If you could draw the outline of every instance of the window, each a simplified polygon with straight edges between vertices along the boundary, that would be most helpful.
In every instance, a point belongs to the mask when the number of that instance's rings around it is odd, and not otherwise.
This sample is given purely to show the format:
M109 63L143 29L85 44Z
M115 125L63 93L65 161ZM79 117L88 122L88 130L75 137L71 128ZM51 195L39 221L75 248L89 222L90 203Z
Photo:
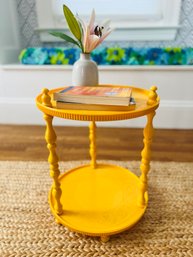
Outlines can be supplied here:
M63 14L62 6L64 2L74 13L77 13L87 20L93 8L95 9L98 19L110 18L112 22L112 26L115 30L108 38L108 40L120 40L118 41L127 40L173 40L179 27L179 17L181 4L181 0L128 0L120 0L116 1L110 0L40 0L36 0L39 26L39 30L42 32L41 37L44 41L57 40L45 35L45 31L52 29L58 29L65 30L67 28Z
M117 1L109 0L103 1L105 0L78 0L80 1L74 0L64 0L66 1L60 0L58 1L52 0L53 9L56 16L63 16L62 6L64 2L73 12L86 17L90 14L93 7L100 18L110 17L113 20L119 20L119 19L127 21L128 20L139 20L156 19L161 19L161 0L134 0L136 1L130 0L121 0Z

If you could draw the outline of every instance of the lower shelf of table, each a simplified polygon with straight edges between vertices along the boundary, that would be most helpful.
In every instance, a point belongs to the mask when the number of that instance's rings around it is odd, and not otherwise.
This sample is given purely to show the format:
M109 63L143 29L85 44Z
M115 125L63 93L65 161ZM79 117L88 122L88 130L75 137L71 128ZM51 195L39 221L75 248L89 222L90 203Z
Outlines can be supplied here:
M109 235L115 234L123 231L131 227L140 220L146 210L148 199L147 193L145 196L146 204L144 207L139 206L138 204L140 196L140 182L138 177L128 170L124 168L107 164L97 164L97 166L94 170L90 165L81 166L66 172L59 177L62 191L61 202L63 209L62 215L57 215L54 209L55 201L53 192L53 188L51 188L49 199L51 210L58 222L72 230L80 233L94 236Z

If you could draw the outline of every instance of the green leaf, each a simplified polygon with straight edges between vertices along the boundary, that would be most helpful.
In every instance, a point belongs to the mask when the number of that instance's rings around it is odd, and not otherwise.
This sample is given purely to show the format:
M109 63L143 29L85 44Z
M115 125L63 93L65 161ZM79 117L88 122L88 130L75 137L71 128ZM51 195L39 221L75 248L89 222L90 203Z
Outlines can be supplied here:
M60 32L50 32L50 34L56 37L58 37L68 42L76 45L80 48L80 47L79 43L72 38L65 34Z
M63 5L63 9L64 15L66 19L68 26L70 30L77 40L81 41L81 30L78 22L74 16L74 15L69 8L65 5Z

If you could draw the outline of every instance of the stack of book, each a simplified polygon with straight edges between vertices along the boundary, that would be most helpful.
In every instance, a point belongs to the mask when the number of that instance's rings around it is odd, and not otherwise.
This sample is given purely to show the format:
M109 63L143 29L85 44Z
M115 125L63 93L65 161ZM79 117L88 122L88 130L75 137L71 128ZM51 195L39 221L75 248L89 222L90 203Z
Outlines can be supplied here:
M55 107L59 109L84 110L111 111L126 111L135 109L135 102L132 96L132 89L128 87L108 87L102 86L98 87L78 86L74 87L70 86L68 87L64 87L61 91L53 93L53 99L55 102Z

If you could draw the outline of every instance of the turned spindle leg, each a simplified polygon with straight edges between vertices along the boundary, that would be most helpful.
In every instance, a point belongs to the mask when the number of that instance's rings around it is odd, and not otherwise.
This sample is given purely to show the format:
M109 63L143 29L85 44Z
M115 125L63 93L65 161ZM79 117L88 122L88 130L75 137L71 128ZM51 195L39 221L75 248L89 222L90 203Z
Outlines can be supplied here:
M140 181L140 187L141 193L140 191L140 196L138 204L142 207L146 205L145 196L146 191L147 193L147 175L150 169L151 151L151 146L153 135L153 130L154 132L153 125L153 119L155 115L155 111L153 111L153 112L147 115L147 123L144 129L143 133L144 137L143 141L144 143L144 147L141 154L142 157L141 162L140 168L141 172ZM156 101L158 96L157 96L156 92L157 88L154 86L152 87L151 87L147 104L149 105L153 105Z
M53 117L45 114L44 117L45 121L46 119L47 126L46 130L45 137L47 143L47 147L49 150L49 154L48 161L50 164L50 175L53 179L53 194L55 199L55 203L54 208L57 213L58 214L62 214L62 207L60 202L61 194L62 194L59 181L58 182L58 178L60 174L58 163L58 158L56 152L56 135L52 126L52 121Z
M91 162L91 166L92 168L96 168L96 125L94 121L92 121L89 126L89 132L90 146L90 150Z
M58 179L58 178L60 174L58 162L58 157L56 153L56 138L57 138L54 130L52 124L53 117L47 114L44 114L44 118L46 122L46 127L45 138L47 143L47 147L49 151L49 154L48 161L50 164L50 175L53 179L53 194L55 199L55 203L54 208L56 212L58 215L62 214L62 206L60 202L61 195L62 193ZM44 88L42 96L42 104L51 107L51 99L49 95L49 90Z
M140 168L141 172L140 181L140 185L141 193L139 201L139 205L143 207L146 203L145 202L145 193L147 190L147 175L150 169L151 150L151 146L153 134L153 128L152 121L155 114L155 112L151 113L152 114L147 115L147 124L145 128L144 129L144 138L143 143L144 141L144 147L141 154L142 158Z

